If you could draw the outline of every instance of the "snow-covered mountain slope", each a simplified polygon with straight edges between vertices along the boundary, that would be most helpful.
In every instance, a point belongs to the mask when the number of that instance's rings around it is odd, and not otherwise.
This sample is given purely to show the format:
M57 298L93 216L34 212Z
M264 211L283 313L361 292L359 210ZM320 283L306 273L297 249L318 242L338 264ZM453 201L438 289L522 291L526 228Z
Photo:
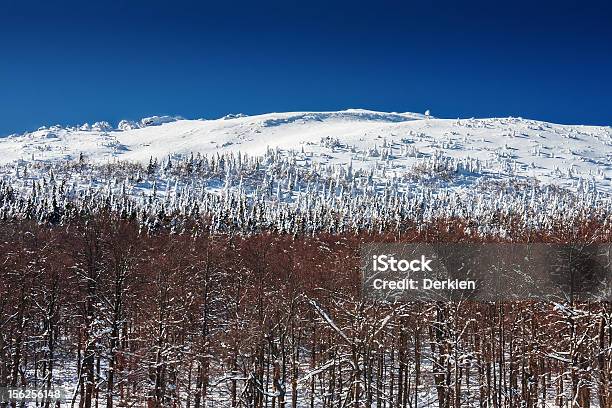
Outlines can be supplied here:
M137 123L122 121L116 129L104 122L72 128L54 126L23 134L0 138L0 163L6 164L16 160L75 160L82 154L89 160L103 162L120 160L148 162L151 156L162 159L169 155L184 155L199 153L206 155L224 152L240 152L252 155L261 155L269 148L303 151L317 161L330 164L352 162L356 169L371 166L387 160L397 172L418 165L419 161L436 155L477 161L479 167L501 175L528 177L572 187L578 179L594 179L603 191L611 191L612 165L612 127L570 126L516 118L484 119L437 119L410 113L387 113L362 110L347 110L338 112L302 112L274 113L254 116L232 115L216 120L188 120L170 117L147 118Z
M612 192L612 127L560 125L518 118L470 119L439 119L411 113L387 113L362 110L348 110L336 112L301 112L275 113L253 116L231 115L215 120L186 120L175 117L151 117L138 122L123 121L115 128L104 122L71 128L47 127L28 133L0 138L0 165L20 160L76 160L82 155L93 162L135 161L147 163L151 156L161 160L169 155L212 154L227 152L239 152L257 156L271 148L303 152L313 161L328 164L352 163L355 168L367 168L385 163L398 174L434 156L468 160L479 169L492 175L535 178L545 183L553 183L573 189L582 179L596 181L599 191Z
M77 157L81 152L93 160L104 161L114 157L121 160L148 161L151 156L160 158L171 154L201 153L206 154L225 151L240 151L255 155L261 154L269 147L289 148L299 149L303 143L318 143L322 137L344 137L348 141L368 135L367 131L373 131L371 139L388 133L387 127L391 124L423 119L423 115L409 114L392 114L358 110L350 110L341 112L305 112L277 113L254 116L232 115L216 120L183 120L171 117L160 117L146 118L138 122L121 121L115 129L105 122L69 128L55 126L20 135L14 135L0 141L1 160L5 163L18 158L29 159L33 153L36 159L69 159Z
M136 220L142 228L153 230L165 225L178 232L190 224L185 220L197 220L212 232L237 231L249 233L266 230L284 233L400 230L414 224L421 226L443 220L468 224L469 233L484 237L507 237L527 231L556 234L564 228L601 226L598 233L606 235L612 230L612 128L604 127L559 125L517 118L481 119L440 119L417 114L351 110L336 112L308 112L276 113L254 116L232 115L216 120L187 120L175 117L151 117L137 122L121 121L116 127L104 122L70 128L56 126L0 139L0 219L35 219L40 222L63 223L83 214L95 214L101 211Z

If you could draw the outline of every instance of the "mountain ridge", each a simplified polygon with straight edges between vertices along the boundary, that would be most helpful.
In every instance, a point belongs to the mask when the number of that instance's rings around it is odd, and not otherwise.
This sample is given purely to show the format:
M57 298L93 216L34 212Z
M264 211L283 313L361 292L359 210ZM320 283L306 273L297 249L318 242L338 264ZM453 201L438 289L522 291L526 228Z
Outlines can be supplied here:
M39 161L72 161L84 157L91 161L100 163L120 161L147 163L152 157L162 159L171 156L187 156L191 154L211 155L231 152L261 157L268 149L277 149L282 152L299 151L308 157L308 161L331 165L353 163L356 169L385 165L400 175L434 157L476 161L491 174L534 178L544 182L574 188L583 180L593 180L604 190L612 192L612 128L586 125L563 125L523 118L445 119L417 113L382 112L362 109L349 109L341 111L268 113L250 116L242 114L227 115L218 119L185 119L179 116L154 116L135 121L121 121L115 128L105 121L71 127L42 127L35 131L0 139L0 164Z

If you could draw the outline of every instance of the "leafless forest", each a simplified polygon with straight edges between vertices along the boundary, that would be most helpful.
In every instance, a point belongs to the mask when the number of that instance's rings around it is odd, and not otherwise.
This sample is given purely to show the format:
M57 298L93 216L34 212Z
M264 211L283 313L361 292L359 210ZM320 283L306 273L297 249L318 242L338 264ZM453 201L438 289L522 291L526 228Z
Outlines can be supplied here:
M540 302L484 303L381 303L360 297L359 247L362 242L464 241L467 237L461 223L442 220L423 229L404 228L402 233L289 235L264 232L250 235L230 234L172 234L166 231L143 235L136 223L101 215L94 219L77 221L65 225L47 226L23 219L0 223L0 386L65 386L68 392L66 407L316 407L402 407L612 407L612 306L606 302L555 304ZM556 237L527 235L524 240L559 241L574 239L606 239L598 225L581 223ZM39 406L50 406L49 401L40 401Z

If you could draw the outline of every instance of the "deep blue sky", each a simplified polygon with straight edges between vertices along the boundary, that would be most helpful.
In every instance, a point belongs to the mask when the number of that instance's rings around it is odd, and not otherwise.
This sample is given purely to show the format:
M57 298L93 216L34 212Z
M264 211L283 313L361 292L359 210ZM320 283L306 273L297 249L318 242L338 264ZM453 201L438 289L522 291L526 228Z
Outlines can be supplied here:
M356 107L390 111L432 111L433 116L446 117L524 116L563 123L612 124L612 6L603 1L417 1L277 1L167 2L147 1L101 2L33 1L3 0L0 12L0 135L32 129L44 124L72 124L102 120L137 119L152 114L177 114L192 118L214 118L229 113L254 113L295 110L332 110Z

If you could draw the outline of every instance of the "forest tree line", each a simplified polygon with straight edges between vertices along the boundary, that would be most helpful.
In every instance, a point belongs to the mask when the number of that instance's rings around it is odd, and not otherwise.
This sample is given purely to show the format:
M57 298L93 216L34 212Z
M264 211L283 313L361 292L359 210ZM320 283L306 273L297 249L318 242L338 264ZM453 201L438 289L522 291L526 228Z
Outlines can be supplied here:
M456 220L440 221L429 228L379 233L292 235L261 232L257 234L171 234L167 230L145 235L136 222L101 214L97 217L54 226L42 225L28 219L0 222L0 386L65 386L69 392L64 406L84 408L141 406L156 407L340 408L344 407L411 408L430 406L444 408L475 407L612 407L612 304L605 302L554 304L543 302L437 302L389 303L365 299L360 294L359 248L363 242L474 241ZM545 241L587 238L599 227L583 223L571 237L528 237ZM53 406L49 401L40 401L40 406Z

